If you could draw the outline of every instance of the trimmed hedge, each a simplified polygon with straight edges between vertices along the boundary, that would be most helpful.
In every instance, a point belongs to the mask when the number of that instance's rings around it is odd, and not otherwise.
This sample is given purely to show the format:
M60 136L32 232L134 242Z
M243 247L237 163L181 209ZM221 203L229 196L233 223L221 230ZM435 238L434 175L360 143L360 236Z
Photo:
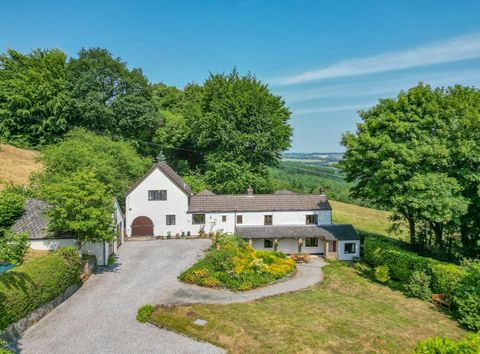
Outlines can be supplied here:
M367 236L364 242L364 258L366 262L375 267L387 266L390 270L391 279L402 283L408 295L426 299L429 289L435 293L444 293L453 296L456 315L460 323L472 330L476 331L480 330L480 261L465 263L461 266L441 262L427 257L423 257L399 247L388 241L371 236ZM418 279L418 274L425 273L425 279ZM431 281L430 286L426 285Z
M412 275L415 271L424 272L428 275L432 275L432 267L436 265L442 264L442 262L429 258L420 256L394 245L391 243L375 237L370 236L365 238L364 243L364 257L365 261L375 267L380 266L388 266L390 273L392 279L403 283L408 283Z
M81 259L77 251L74 247L64 247L46 256L32 260L5 273L0 276L0 330L6 329L4 328L20 319L41 305L55 298L71 285L80 283L81 263Z

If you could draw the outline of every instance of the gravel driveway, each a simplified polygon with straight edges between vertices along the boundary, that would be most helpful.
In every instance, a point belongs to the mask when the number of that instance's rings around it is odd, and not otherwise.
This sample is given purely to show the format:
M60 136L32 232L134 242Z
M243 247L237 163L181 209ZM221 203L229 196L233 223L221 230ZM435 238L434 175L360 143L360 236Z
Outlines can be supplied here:
M177 276L196 261L210 244L210 240L158 240L154 241L133 241L127 242L119 248L118 265L115 269L94 275L72 296L35 325L25 332L18 344L18 350L24 353L202 353L220 353L224 351L212 345L195 341L189 338L146 324L139 324L135 318L138 307L146 303L158 304L164 301L182 285L177 281Z

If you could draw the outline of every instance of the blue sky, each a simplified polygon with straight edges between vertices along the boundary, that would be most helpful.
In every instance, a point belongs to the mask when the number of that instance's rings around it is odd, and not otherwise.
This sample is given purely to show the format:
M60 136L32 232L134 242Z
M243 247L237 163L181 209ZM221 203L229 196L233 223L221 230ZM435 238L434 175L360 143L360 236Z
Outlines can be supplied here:
M344 151L339 143L342 132L355 130L355 125L359 120L357 110L373 105L381 97L390 97L422 80L438 87L459 83L480 87L480 1L356 1L282 1L278 0L200 1L12 1L0 0L0 51L10 47L24 52L34 48L61 48L73 57L81 47L105 47L133 67L141 67L151 82L162 82L180 87L191 81L202 82L210 72L229 72L235 65L240 72L250 71L272 88L273 92L283 96L292 111L291 123L295 130L291 152Z

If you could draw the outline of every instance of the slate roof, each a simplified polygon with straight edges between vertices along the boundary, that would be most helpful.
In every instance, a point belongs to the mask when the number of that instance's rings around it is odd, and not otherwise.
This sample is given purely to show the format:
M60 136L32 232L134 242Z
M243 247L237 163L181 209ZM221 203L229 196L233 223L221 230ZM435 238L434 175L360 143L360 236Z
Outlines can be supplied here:
M21 217L15 222L11 229L14 233L26 232L29 239L33 240L50 239L48 238L61 239L74 238L74 235L70 233L69 234L65 233L60 234L56 233L52 233L48 231L48 219L45 214L45 210L49 208L49 204L44 201L33 198L28 198L25 203L25 210Z
M287 189L283 189L281 190L276 191L272 194L279 195L289 195L298 194L294 192Z
M360 240L360 237L354 228L351 224L325 224L327 225L322 225L321 227L332 234L338 240Z
M25 203L25 211L21 217L17 220L11 228L12 231L16 233L24 232L28 233L29 239L44 239L48 237L47 226L48 228L48 221L45 215L44 216L44 211L49 207L47 203L41 200L31 198L33 199L27 199Z
M156 169L160 170L175 184L189 196L192 194L190 186L184 182L182 178L165 162L159 162L154 165L149 171L130 188L124 196L127 196L140 184Z
M245 194L237 194L233 195L196 195L191 197L188 212L193 213L222 212L244 212L267 211L298 211L321 210L331 210L331 207L325 195L319 195L311 194L307 195L295 194L255 194L251 195Z
M351 225L338 225L334 224L332 225L324 225L320 226L312 225L287 225L257 226L237 226L236 231L237 235L243 238L261 239L266 238L290 238L313 237L318 237L327 241L342 240L359 240L359 237Z

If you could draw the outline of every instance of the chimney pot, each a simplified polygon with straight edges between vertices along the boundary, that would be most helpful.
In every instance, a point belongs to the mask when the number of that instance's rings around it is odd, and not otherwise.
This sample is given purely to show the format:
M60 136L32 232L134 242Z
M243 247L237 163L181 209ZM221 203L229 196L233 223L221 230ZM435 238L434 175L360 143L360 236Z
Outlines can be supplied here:
M325 195L326 193L325 194L325 189L322 185L319 189L320 195Z
M247 189L247 194L249 195L253 195L253 189L250 185Z

